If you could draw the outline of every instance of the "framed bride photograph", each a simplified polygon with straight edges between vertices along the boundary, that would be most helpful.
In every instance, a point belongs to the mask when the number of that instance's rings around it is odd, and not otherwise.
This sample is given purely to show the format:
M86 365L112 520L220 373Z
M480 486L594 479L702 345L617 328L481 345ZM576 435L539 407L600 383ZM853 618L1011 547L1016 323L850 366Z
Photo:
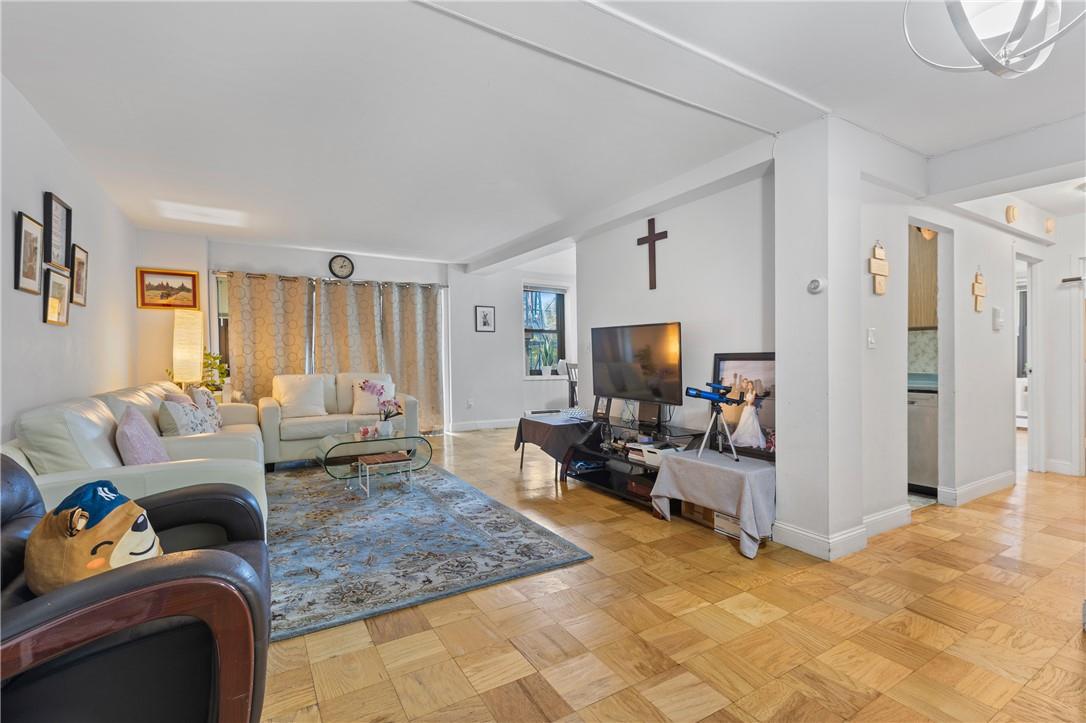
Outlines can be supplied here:
M731 388L726 396L740 403L723 405L722 418L728 424L737 452L743 455L775 460L775 405L776 401L775 354L771 352L753 352L749 353L718 353L714 355L711 380L715 383Z

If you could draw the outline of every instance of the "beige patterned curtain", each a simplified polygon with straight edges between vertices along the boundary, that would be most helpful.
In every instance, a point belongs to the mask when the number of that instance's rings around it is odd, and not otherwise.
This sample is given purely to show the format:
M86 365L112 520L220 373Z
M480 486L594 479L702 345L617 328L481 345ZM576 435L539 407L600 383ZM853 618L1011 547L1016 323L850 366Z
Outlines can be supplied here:
M442 327L441 288L433 285L392 283L347 283L321 280L317 284L315 368L318 373L334 373L350 371L375 371L390 374L398 391L419 399L420 430L439 431L443 425L443 394L441 349Z
M351 371L382 371L380 338L376 331L380 324L381 302L379 285L375 283L357 283L328 281L322 280L316 286L316 330L314 348L314 366L319 373L335 373Z
M306 373L312 329L312 279L271 274L262 275L233 272L228 275L230 372L234 388L241 391L247 400L254 403L261 397L270 396L273 377L278 374Z

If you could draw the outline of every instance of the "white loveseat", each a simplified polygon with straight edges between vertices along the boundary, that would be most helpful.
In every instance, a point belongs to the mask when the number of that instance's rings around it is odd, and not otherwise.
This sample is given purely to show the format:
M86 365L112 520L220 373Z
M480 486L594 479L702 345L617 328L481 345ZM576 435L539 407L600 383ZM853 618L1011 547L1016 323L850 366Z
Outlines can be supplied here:
M223 431L182 437L162 437L170 462L156 464L124 466L114 442L117 422L127 406L135 406L157 428L158 408L166 393L182 393L177 386L167 381L135 387L43 406L24 413L15 421L16 438L3 444L3 453L11 457L32 474L48 507L55 505L82 483L103 479L111 480L123 494L133 498L196 484L215 482L236 484L249 490L258 499L266 518L267 508L263 469L263 445L257 421L257 408L250 404L219 404L224 423Z
M320 439L328 435L356 431L359 427L373 425L380 419L376 414L352 415L354 400L354 385L367 379L387 385L393 383L389 375L366 372L348 372L337 374L305 375L322 378L325 414L319 415L283 418L281 405L274 396L261 398L258 405L259 423L263 437L265 462L269 465L279 462L314 459ZM413 396L396 394L404 409L404 414L392 420L394 427L410 435L417 435L419 431L418 402ZM273 389L282 379L301 375L283 375L273 380Z

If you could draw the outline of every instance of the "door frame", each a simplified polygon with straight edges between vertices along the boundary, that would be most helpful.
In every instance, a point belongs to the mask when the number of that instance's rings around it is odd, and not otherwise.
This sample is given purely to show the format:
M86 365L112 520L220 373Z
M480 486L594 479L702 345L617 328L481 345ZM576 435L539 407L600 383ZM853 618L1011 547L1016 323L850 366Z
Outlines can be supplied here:
M1024 252L1016 248L1014 252L1015 261L1024 261L1027 265L1027 317L1026 321L1028 333L1027 343L1029 363L1027 412L1028 416L1028 442L1027 467L1030 472L1046 472L1046 462L1045 371L1047 360L1045 356L1043 314L1044 295L1039 293L1041 286L1041 274L1043 259ZM1012 263L1012 288L1017 289L1014 267ZM1016 393L1012 386L1012 394Z

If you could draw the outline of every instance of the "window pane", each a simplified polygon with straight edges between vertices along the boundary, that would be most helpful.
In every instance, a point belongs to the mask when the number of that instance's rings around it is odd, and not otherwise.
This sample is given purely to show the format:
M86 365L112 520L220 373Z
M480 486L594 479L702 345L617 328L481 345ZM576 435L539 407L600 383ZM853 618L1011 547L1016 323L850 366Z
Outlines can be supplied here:
M553 292L526 290L523 293L524 319L524 328L529 329L543 329L557 331L559 328L558 301L560 294Z
M559 355L558 332L529 332L525 331L525 350L526 370L528 375L541 375L544 367L552 367L558 363Z

